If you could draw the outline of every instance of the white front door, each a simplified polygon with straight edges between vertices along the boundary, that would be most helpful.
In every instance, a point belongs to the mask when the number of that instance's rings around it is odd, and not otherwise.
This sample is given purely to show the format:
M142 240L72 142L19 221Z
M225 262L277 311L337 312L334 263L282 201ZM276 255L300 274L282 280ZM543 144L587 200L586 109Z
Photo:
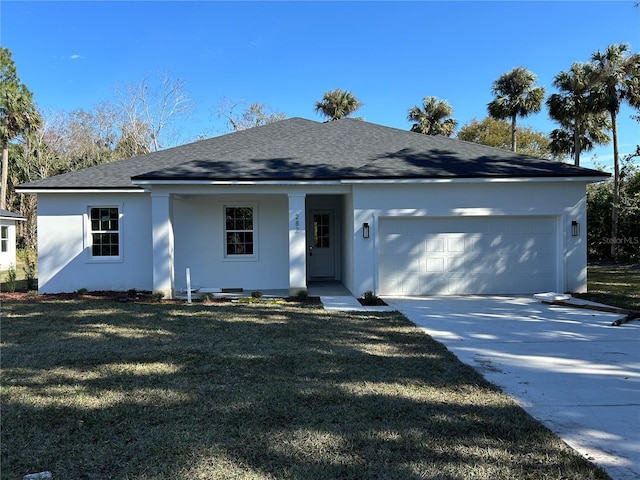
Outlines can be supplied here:
M308 215L307 240L307 263L308 277L311 279L335 279L335 244L334 221L334 214L333 210L322 209L324 210L310 210Z

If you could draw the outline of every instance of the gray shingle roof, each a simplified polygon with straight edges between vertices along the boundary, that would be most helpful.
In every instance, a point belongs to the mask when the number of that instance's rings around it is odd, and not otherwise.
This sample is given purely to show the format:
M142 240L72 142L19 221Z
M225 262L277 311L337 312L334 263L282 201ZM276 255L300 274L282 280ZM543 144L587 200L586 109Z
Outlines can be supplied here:
M0 218L4 218L14 220L26 220L26 218L16 213L14 213L4 209L0 209Z
M228 181L378 179L553 177L607 177L606 173L519 154L504 150L444 137L424 135L352 119L324 123L298 118L286 120L185 145L57 176L23 185L23 189L34 188L54 189L69 188L131 188L133 181L171 180L175 181L208 180Z

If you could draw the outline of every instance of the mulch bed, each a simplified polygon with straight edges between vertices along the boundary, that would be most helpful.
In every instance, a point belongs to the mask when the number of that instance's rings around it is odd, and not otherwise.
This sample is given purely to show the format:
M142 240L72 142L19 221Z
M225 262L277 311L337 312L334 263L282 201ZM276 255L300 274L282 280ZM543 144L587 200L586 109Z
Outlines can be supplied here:
M182 299L161 299L160 301L153 296L152 292L144 291L132 293L128 292L102 291L91 291L93 292L81 293L76 292L70 293L44 294L39 294L32 292L0 292L0 301L33 302L58 301L81 299L88 299L102 301L112 301L122 303L132 302L147 303L186 304L188 300ZM314 305L321 305L320 297L309 296L304 299L296 297L291 297L283 298L286 302ZM228 297L214 297L205 301L195 298L191 301L194 303L206 303L210 304L223 303L230 303L236 299Z
M141 301L149 302L155 300L150 292L138 292L134 295L124 292L102 291L98 291L83 293L74 292L70 293L44 294L38 294L34 292L0 292L0 300L5 301L25 301L29 302L52 301L60 301L78 299L91 299L105 301Z
M360 304L364 306L387 306L389 305L380 298L376 297L375 299L371 300L366 300L363 298L359 298L357 299Z

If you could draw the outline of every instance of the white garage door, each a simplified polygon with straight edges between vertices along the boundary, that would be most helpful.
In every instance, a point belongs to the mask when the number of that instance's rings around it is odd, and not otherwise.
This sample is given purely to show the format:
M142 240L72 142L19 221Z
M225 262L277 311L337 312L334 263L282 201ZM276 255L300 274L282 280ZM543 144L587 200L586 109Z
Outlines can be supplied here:
M526 294L557 290L557 238L556 217L395 217L379 219L379 275L380 295L483 294Z

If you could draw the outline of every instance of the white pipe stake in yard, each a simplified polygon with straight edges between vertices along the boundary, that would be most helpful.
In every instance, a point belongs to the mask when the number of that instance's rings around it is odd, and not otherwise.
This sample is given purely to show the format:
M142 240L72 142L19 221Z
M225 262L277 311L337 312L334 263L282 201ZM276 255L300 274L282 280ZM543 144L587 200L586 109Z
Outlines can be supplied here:
M190 268L186 268L186 273L187 293L187 300L190 305L192 303L191 292L191 283Z

